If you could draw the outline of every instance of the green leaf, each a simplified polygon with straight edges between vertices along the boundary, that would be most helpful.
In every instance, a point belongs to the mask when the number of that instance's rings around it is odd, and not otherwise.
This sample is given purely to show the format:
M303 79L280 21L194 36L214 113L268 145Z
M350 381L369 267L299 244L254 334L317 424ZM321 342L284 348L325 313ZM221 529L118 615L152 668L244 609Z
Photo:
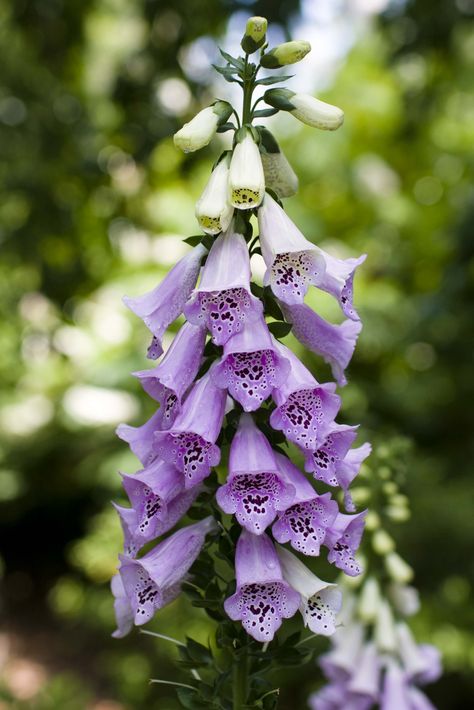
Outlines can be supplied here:
M273 85L277 83L283 82L292 78L295 75L281 75L279 76L274 76L266 77L262 78L255 82L257 86L258 85L262 85L266 86Z
M204 235L194 235L187 238L183 239L184 242L194 247L201 243L203 239Z
M234 130L236 127L233 123L229 122L228 122L221 125L217 128L217 133L224 133L230 130Z
M270 289L265 288L264 300L265 312L277 321L282 322L284 321L284 317L282 312L279 306L274 298L271 294Z
M212 654L209 648L189 637L186 637L186 647L191 658L196 661L202 663L212 663L213 659Z
M264 295L264 288L257 284L252 282L251 285L251 290L252 294L261 299Z
M268 324L269 331L277 338L282 338L286 336L291 330L292 324L280 321L276 321Z
M275 108L267 108L269 109L264 109L256 110L253 114L254 118L267 117L273 116L273 115L277 114L279 110Z
M240 71L243 71L245 66L244 60L240 58L235 58L220 48L219 47L219 51L222 57L231 65L236 68Z

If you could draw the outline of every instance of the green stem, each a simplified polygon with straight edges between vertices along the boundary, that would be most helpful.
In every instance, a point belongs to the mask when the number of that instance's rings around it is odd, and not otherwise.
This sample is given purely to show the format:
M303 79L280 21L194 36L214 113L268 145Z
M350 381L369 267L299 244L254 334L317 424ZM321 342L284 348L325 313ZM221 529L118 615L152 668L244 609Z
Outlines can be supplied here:
M254 77L253 72L249 75L249 71L248 54L245 57L244 77L243 96L242 121L242 125L251 123L252 117L251 102L254 85L253 84Z
M248 690L248 664L247 649L242 647L238 657L235 658L233 668L233 710L241 710L247 704Z

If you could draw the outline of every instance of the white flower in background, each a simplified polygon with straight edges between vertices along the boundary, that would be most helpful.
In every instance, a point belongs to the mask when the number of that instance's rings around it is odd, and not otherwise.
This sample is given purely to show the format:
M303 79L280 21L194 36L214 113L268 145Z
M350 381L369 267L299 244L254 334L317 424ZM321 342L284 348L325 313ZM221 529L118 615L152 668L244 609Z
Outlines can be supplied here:
M227 230L232 218L233 212L233 207L228 201L228 186L230 157L227 153L213 170L204 190L196 205L196 209L195 213L200 226L204 232L214 235Z
M200 149L208 144L215 134L219 126L227 121L232 112L232 108L230 104L224 101L217 101L212 105L202 110L189 122L184 125L174 136L174 145L186 153L195 151Z
M361 619L366 622L371 622L376 619L381 598L379 585L376 579L370 576L364 583L360 595L358 607L358 614Z
M403 584L410 582L413 578L414 574L413 570L403 559L397 552L390 552L384 559L386 570L393 581Z
M335 623L337 614L341 608L342 602L342 595L336 585L322 580L314 574L293 554L281 546L276 545L277 551L285 580L301 595L300 611L305 624L315 633L327 636L332 635L336 629Z
M231 204L238 209L249 209L260 206L265 193L265 181L261 157L259 149L250 130L245 127L236 132L236 141L231 160L229 178L229 194Z
M397 648L397 639L395 631L395 625L393 615L389 603L385 600L381 600L378 609L377 617L375 623L374 636L377 647L381 652L392 653L396 652Z
M263 127L259 127L259 132L261 137L263 150L261 156L264 172L266 187L272 190L277 194L279 198L285 198L295 195L298 189L298 178L288 160L270 131Z
M278 109L288 111L296 118L307 125L325 130L335 130L341 126L344 120L344 113L340 108L322 101L310 95L296 93L288 89L271 89L265 92L264 97L265 102L271 106Z

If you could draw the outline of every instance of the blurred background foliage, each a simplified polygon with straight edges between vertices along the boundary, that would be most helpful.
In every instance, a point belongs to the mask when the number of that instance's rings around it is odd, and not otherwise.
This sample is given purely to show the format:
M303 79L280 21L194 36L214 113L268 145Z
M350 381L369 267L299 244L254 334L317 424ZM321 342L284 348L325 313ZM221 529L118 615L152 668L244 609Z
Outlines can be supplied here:
M368 254L355 288L364 326L344 394L344 419L362 422L363 436L381 442L401 433L414 441L405 488L413 510L409 523L395 531L403 555L414 567L424 606L414 625L421 638L441 646L447 674L429 693L439 708L466 708L474 696L474 612L470 599L473 581L474 501L472 403L474 200L472 177L474 134L474 0L258 0L15 0L0 0L0 254L0 377L0 531L2 543L2 608L5 619L0 640L0 663L4 666L0 707L54 709L177 708L173 691L148 685L149 677L178 677L173 647L136 633L122 642L109 639L114 626L108 581L115 568L121 535L109 501L121 496L117 469L133 472L137 463L112 433L118 421L142 422L153 410L129 372L143 368L147 332L121 305L122 294L140 294L155 284L185 248L180 239L196 232L193 208L220 145L184 157L174 149L170 135L216 93L222 97L229 90L211 75L210 63L217 60L215 41L235 52L247 14L265 14L274 24L273 41L292 36L311 39L314 49L289 85L319 95L345 108L347 122L335 135L317 133L285 116L271 121L300 178L301 192L286 205L307 236L340 255ZM208 627L203 615L182 598L160 614L152 627L181 639L186 633L205 641ZM306 694L321 680L316 667L289 672L281 708L304 707ZM328 316L337 315L323 298L313 303ZM320 379L328 375L318 361L313 364Z

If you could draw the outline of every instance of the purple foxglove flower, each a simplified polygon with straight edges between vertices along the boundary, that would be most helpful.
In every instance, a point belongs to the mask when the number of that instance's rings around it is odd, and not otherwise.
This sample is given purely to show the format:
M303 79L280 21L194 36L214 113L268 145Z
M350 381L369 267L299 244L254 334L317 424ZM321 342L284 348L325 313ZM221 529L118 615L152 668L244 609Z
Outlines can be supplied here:
M275 429L283 431L288 439L305 449L316 450L326 439L339 409L341 401L339 396L334 394L336 385L332 383L320 385L309 371L293 353L290 349L274 340L278 352L290 362L291 369L287 378L281 385L273 391L273 398L278 407L272 413L270 419L271 426Z
M197 381L189 393L177 418L169 431L156 431L154 437L154 450L159 457L175 466L184 474L185 482L185 488L190 488L196 485L209 475L211 467L218 465L220 458L220 451L215 442L221 430L226 402L226 392L215 386L212 377L212 369Z
M273 521L278 511L283 511L289 506L294 497L295 490L292 484L284 481L280 476L274 453L264 434L257 428L249 414L243 414L240 419L239 426L231 444L229 462L229 473L226 484L218 489L216 497L219 505L226 513L235 513L238 522L250 532L260 536Z
M301 596L284 581L278 557L272 542L267 535L253 535L244 529L238 541L236 551L236 572L237 588L235 593L224 602L225 611L233 621L240 620L247 633L261 643L271 641L282 622L282 618L289 618L297 612Z
M264 285L270 285L273 292L281 301L289 305L302 304L306 293L310 284L318 284L323 277L325 265L324 260L313 244L306 239L282 209L267 193L263 203L258 211L259 237L262 254L267 268L264 278Z
M327 678L332 682L341 685L348 681L358 667L358 663L364 640L364 627L359 623L351 622L348 626L344 626L337 629L333 638L334 644L332 650L320 657L319 663Z
M335 584L325 582L315 575L293 554L280 546L276 547L284 578L301 596L300 609L304 621L304 625L309 627L313 633L329 636L335 633L336 614L340 611L342 600L342 595Z
M160 429L162 417L162 413L159 409L149 420L139 427L135 427L125 424L120 424L115 431L118 437L129 444L131 450L144 466L149 465L157 455L153 452L154 436L154 432Z
M369 443L365 443L359 447L349 450L344 458L336 466L336 475L339 485L344 492L344 505L346 510L350 512L355 512L355 507L348 489L351 483L359 472L362 462L370 455L372 448Z
M114 609L117 625L117 629L111 634L115 638L121 638L127 635L130 631L133 625L133 621L134 615L130 603L126 594L120 574L116 573L111 580L111 590L114 597Z
M190 295L196 283L199 273L202 258L207 251L201 243L182 258L168 273L163 280L156 288L142 296L133 298L124 297L124 304L143 320L146 326L154 336L148 352L148 357L155 360L163 353L162 342L163 335L168 327L183 311L184 306Z
M345 458L357 434L357 426L353 426L334 424L334 425L324 442L316 451L304 450L305 460L305 471L313 473L314 479L324 481L327 485L336 486L340 485L337 475L338 466Z
M125 591L133 611L135 625L142 625L151 619L156 611L172 601L179 593L182 581L199 554L204 543L206 534L212 530L215 524L212 517L208 517L195 524L188 526L179 530L159 544L144 556L135 561L121 555L121 566L119 570Z
M422 684L433 682L438 679L441 673L440 655L437 648L428 644L417 644L408 626L405 623L401 622L396 625L396 633L398 644L398 654L401 660L405 674L410 681Z
M351 258L342 260L332 256L318 247L318 253L323 257L325 264L324 274L317 284L318 288L334 296L338 301L342 311L347 318L356 321L360 320L357 312L353 304L353 281L356 268L365 261L367 254L362 255L358 258Z
M379 693L381 674L381 666L379 657L376 646L372 641L364 645L358 659L357 666L348 684L348 689L351 693L363 696L368 696L374 704L378 701Z
M133 475L122 474L123 480L123 486L130 500L132 507L136 514L136 522L134 526L129 528L132 537L142 546L147 542L165 533L172 528L187 511L200 492L197 486L188 491L184 491L184 483L182 474L172 465L163 461L154 461L150 466Z
M317 495L311 484L299 470L284 455L276 454L277 461L281 474L287 482L293 486L296 492L295 499L285 511L281 513L272 528L273 535L278 542L282 543L289 542L294 549L306 555L318 556L320 552L320 546L324 541L327 529L332 525L338 513L338 506L328 493L321 496Z
M329 684L316 693L312 694L309 699L309 703L311 710L369 710L373 705L372 699L366 696L355 695L349 692L344 684Z
M360 321L345 320L340 326L329 323L314 312L310 307L305 304L292 305L292 306L281 304L286 320L292 324L292 331L295 336L303 345L323 358L331 367L334 378L340 386L347 384L344 372L353 354L356 342L362 327Z
M133 559L138 553L144 542L138 540L134 534L137 526L137 512L132 508L124 507L112 502L112 504L119 516L124 538L123 545L125 555Z
M206 325L212 336L213 342L217 345L223 345L234 335L241 332L245 324L262 316L262 303L250 293L250 266L248 250L243 236L231 230L215 239L206 261L199 286L194 292L189 303L185 307L184 312L189 321L198 325Z
M354 515L338 514L330 529L327 531L324 545L329 548L328 561L350 576L357 576L362 572L360 564L356 560L354 556L360 544L365 524L365 518L367 511L363 511Z
M408 684L401 668L396 662L389 661L387 665L380 704L381 710L399 710L404 709L411 710L411 706L408 697Z
M409 706L410 710L436 710L436 708L427 697L426 695L417 688L409 686L406 691L407 696L409 701Z
M161 362L153 369L139 371L133 373L140 381L145 391L154 399L160 403L160 415L157 419L156 429L164 430L170 428L180 410L183 397L194 380L201 364L206 334L205 329L186 322L178 332Z
M275 388L281 386L289 374L290 366L288 360L280 355L274 344L267 326L263 318L259 318L253 322L245 324L243 330L225 343L223 357L213 370L214 380L217 386L228 390L230 395L240 403L246 412L253 411L259 408L264 400L270 396Z

